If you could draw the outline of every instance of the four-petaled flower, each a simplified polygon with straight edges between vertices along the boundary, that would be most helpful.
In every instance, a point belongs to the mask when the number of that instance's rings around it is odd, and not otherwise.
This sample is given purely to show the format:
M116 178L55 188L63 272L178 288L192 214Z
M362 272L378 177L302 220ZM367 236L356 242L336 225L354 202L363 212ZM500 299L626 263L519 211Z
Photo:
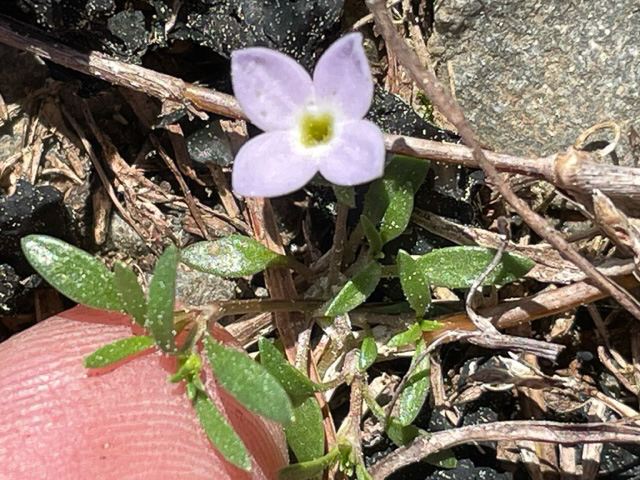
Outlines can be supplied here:
M361 33L352 33L343 37L330 46L318 61L312 77L290 57L268 48L254 47L233 52L231 59L231 72L234 92L244 112L250 121L265 132L243 144L235 159L232 175L233 190L239 195L271 197L287 194L304 186L318 172L327 180L335 185L349 186L368 182L383 175L385 150L382 132L374 123L363 119L369 108L373 97L373 80L363 48Z

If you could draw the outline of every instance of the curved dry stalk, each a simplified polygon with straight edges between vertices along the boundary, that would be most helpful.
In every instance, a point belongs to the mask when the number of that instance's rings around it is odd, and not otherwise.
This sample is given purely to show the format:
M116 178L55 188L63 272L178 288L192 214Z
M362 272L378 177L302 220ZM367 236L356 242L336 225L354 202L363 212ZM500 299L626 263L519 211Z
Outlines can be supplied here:
M383 0L366 0L367 5L373 14L377 25L380 29L388 49L392 50L399 60L431 101L447 118L456 127L464 142L470 146L474 157L492 184L509 204L531 228L557 250L561 255L579 268L634 316L640 321L640 303L624 289L602 274L586 259L579 254L544 218L535 212L521 199L515 194L499 174L494 164L487 159L461 109L452 97L446 93L435 76L422 65L416 55L398 34L390 18ZM567 156L570 161L579 162L579 156L570 149Z
M404 466L417 462L430 455L464 443L495 441L519 441L523 440L571 445L577 445L609 442L614 443L640 443L640 427L621 423L613 423L567 424L543 421L504 421L463 427L420 436L407 445L389 454L371 468L370 472L376 480L383 479Z

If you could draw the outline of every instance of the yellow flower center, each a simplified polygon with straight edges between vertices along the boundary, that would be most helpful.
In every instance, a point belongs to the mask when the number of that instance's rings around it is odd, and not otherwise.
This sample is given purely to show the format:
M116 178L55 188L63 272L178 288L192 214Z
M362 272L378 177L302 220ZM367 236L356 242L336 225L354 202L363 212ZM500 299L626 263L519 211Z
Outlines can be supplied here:
M301 127L301 136L300 140L303 146L308 147L312 147L327 143L333 135L333 119L331 115L326 113L315 115L306 113L302 116Z

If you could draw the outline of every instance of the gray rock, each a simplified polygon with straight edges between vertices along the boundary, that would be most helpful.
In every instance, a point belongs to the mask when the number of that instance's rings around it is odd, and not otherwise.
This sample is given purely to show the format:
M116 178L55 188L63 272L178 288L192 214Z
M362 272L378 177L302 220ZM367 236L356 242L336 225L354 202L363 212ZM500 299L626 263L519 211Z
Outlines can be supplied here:
M521 154L542 155L554 153L573 143L579 134L594 124L607 120L615 120L622 128L622 163L631 163L626 134L640 117L640 7L637 0L582 1L554 0L446 0L436 5L434 33L429 40L429 50L438 63L438 76L448 85L447 63L451 62L457 98L481 140L498 150ZM589 140L611 138L610 132L602 132L605 136Z
M192 269L183 264L179 264L178 268L176 284L176 298L186 305L195 306L203 305L220 300L229 300L235 298L237 286L235 282L215 275L209 274Z

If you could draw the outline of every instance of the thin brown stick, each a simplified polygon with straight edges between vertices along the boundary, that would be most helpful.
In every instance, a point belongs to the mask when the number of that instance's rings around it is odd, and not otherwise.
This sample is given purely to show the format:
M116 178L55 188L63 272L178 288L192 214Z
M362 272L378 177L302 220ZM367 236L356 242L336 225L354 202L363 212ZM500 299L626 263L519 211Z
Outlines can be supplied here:
M219 196L225 210L230 217L240 219L242 218L242 214L230 189L221 166L218 165L211 162L207 162L206 165L210 172L213 181L216 187Z
M567 424L543 421L505 421L464 427L420 436L409 444L389 454L371 468L370 472L376 480L382 480L399 469L433 454L458 445L474 442L523 440L571 445L602 443L640 443L640 427L618 423Z
M502 196L530 227L556 249L566 259L572 262L640 321L640 303L625 290L602 274L583 257L541 216L536 213L521 199L516 195L502 178L493 164L487 159L475 137L472 130L461 109L442 87L436 77L421 64L415 54L398 34L392 23L384 2L380 0L365 0L385 40L388 49L393 50L398 58L432 102L456 127L464 142L472 148L473 155L489 180Z
M154 135L150 135L150 139L156 150L176 179L183 193L185 202L191 214L203 237L207 240L211 240L211 236L209 233L187 184L173 159L170 156L162 146L159 141Z
M94 167L107 194L122 217L127 222L154 253L158 255L161 253L161 248L148 238L148 237L134 220L127 210L118 199L115 191L91 144L87 138L82 128L72 116L64 109L61 109L63 114L77 134ZM95 127L94 130L96 130L95 122L91 113L87 105L83 101L82 106L83 113L89 125Z
M555 289L517 300L504 302L497 306L479 310L482 315L491 319L498 328L506 328L511 327L540 318L566 311L584 304L591 303L606 297L607 293L590 279ZM620 285L627 288L633 288L639 284L633 275L620 276L613 279Z

